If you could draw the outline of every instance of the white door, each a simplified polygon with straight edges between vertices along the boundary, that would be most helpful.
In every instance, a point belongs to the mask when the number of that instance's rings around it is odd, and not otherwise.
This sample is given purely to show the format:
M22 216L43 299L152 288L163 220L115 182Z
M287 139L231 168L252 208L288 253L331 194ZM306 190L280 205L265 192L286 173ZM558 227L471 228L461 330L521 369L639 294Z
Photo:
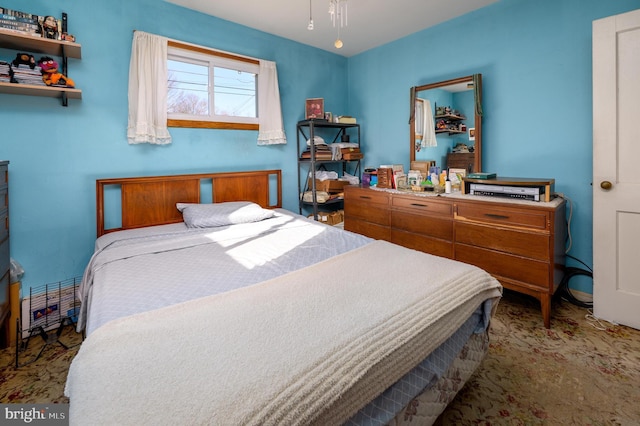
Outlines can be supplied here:
M593 21L593 264L593 303L595 316L610 321L640 329L640 63L640 10Z

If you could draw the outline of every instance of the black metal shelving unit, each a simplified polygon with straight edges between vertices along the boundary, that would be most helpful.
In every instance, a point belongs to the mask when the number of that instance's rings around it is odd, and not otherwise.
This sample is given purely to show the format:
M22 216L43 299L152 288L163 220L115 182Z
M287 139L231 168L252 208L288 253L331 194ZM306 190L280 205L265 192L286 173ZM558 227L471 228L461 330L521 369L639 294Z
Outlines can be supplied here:
M325 120L312 119L297 122L297 147L298 169L299 211L301 215L305 204L312 207L314 220L318 220L318 207L316 183L316 171L331 165L337 166L339 175L344 175L345 172L350 173L350 168L353 168L353 175L358 175L360 168L360 159L354 160L317 160L315 143L310 143L310 159L302 159L302 153L306 151L307 140L313 141L316 135L323 137L328 145L341 141L343 135L348 134L351 142L356 143L362 148L360 129L360 125L353 123L336 123ZM322 204L325 208L336 209L342 205L343 200L333 200ZM303 202L303 194L310 190L312 194L312 202ZM307 184L310 176L311 187ZM317 134L316 130L323 134ZM333 139L328 140L325 136ZM350 138L356 137L355 141Z

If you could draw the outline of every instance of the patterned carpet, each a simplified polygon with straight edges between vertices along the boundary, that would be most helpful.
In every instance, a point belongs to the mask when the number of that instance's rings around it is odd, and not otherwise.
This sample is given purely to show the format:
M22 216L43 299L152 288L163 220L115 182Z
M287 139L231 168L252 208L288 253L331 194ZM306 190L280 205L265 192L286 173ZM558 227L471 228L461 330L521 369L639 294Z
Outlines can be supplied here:
M625 327L603 323L604 329L598 329L586 318L588 311L564 301L555 301L552 308L551 330L543 329L538 301L510 292L506 292L493 321L489 354L479 369L436 423L445 425L640 425L640 331ZM68 402L63 393L68 366L79 347L66 350L59 343L46 347L39 360L15 370L15 348L0 350L0 402L31 403ZM43 345L43 340L38 337L31 340L27 351L20 354L20 362L24 363L36 355ZM60 338L67 346L80 342L79 336L68 326Z

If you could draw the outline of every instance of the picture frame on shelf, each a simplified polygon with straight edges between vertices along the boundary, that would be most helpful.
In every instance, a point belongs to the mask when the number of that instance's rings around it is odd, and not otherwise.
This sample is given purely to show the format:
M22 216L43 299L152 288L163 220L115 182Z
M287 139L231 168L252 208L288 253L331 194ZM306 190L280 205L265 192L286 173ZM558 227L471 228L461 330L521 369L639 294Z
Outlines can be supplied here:
M466 177L466 169L460 168L450 168L449 167L448 172L451 180L451 176L453 175L461 177Z
M309 120L310 119L325 119L324 110L324 98L307 98L305 104L305 119Z
M395 188L398 189L405 189L409 187L407 177L407 175L403 173L399 173L394 175Z
M333 116L332 112L325 112L324 115L324 119L328 121L329 122L333 122Z
M460 168L449 168L448 178L451 183L452 188L454 191L458 191L461 189L462 181L466 176L466 169Z

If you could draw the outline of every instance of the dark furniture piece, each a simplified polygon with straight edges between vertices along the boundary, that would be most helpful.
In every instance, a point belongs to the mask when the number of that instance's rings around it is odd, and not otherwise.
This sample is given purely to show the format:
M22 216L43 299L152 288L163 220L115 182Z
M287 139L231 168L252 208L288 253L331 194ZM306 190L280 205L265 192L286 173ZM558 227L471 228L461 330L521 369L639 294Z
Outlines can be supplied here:
M10 305L9 301L10 267L9 232L9 202L8 179L8 161L0 161L0 348L6 347L9 342L9 331Z

